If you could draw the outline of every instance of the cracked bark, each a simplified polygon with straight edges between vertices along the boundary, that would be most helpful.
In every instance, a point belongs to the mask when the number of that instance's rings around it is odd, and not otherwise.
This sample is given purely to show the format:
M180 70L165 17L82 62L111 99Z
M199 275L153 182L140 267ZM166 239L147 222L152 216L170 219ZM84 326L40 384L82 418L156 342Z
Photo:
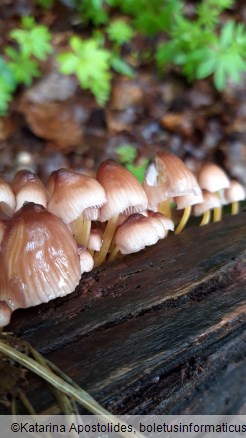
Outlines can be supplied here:
M183 413L212 414L241 412L246 393L245 382L245 315L246 303L245 298L246 262L245 239L246 235L245 212L237 216L226 216L221 223L188 229L178 236L173 235L140 253L124 257L110 264L106 264L83 276L75 292L68 296L37 307L14 312L9 329L30 343L64 371L113 413L156 414ZM31 389L28 394L38 411L45 409L53 402L42 382L28 373Z

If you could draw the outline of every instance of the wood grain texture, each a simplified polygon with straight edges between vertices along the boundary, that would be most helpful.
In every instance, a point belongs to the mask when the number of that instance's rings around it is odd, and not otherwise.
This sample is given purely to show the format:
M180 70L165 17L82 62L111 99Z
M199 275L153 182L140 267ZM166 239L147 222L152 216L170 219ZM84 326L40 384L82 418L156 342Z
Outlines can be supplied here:
M106 264L82 277L80 285L73 294L38 307L14 312L9 329L29 342L74 379L111 411L119 414L128 413L140 414L153 413L237 413L245 401L245 360L246 260L245 240L246 236L246 214L242 213L236 217L226 216L221 223L213 224L200 228L196 227L188 229L178 236L173 235L140 253L119 259L111 264ZM31 388L29 396L40 411L53 402L40 380L30 376Z

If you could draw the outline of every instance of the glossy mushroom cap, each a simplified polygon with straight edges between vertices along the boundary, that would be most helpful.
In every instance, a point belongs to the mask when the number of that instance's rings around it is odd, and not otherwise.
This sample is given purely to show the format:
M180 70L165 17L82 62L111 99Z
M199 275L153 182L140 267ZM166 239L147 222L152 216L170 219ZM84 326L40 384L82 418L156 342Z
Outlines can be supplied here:
M161 222L158 218L151 217L147 217L137 213L136 213L129 216L118 228L116 232L115 238L115 242L122 254L128 254L137 252L146 247L154 244L161 238L163 238L165 234L165 230Z
M150 164L147 168L144 181L143 186L148 198L148 210L158 211L158 204L170 198L184 196L188 195L196 197L201 197L201 190L194 175L179 158L172 154L165 152L159 152L156 157L155 162ZM186 206L191 204L187 204Z
M148 201L145 193L141 185L134 175L125 168L112 160L105 160L100 166L97 173L97 179L104 188L107 196L107 203L102 207L99 220L103 222L109 220L110 218L120 214L125 214L129 215L135 212L140 212L146 210Z
M203 190L203 202L196 205L194 205L193 210L194 215L196 216L200 216L206 212L206 211L211 210L215 208L219 208L221 206L221 202L219 198L216 194Z
M1 246L1 245L3 238L6 227L6 224L4 222L0 221L0 248Z
M194 175L177 156L166 152L157 153L156 162L156 166L158 173L159 185L164 187L169 197L175 197L187 195L192 194L196 196L201 195L201 190L196 179Z
M0 179L0 220L6 220L10 218L14 213L15 209L15 197L10 185L7 183L1 178Z
M229 179L224 171L218 166L212 163L206 163L201 166L201 167L198 173L197 177L199 185L202 189L206 190L212 193L219 192L219 191L230 187L230 183Z
M245 200L245 190L243 186L237 181L235 180L231 180L229 188L224 190L224 198L226 203L230 203L240 201Z
M45 210L43 206L32 203L27 203L8 221L2 242L0 253L0 317L6 321L6 304L9 308L9 318L12 311L18 308L24 308L37 305L68 294L74 291L80 280L81 274L79 257L76 243L66 225L58 218Z
M146 170L143 185L143 187L147 196L148 200L148 209L153 211L157 211L158 209L158 205L169 197L165 187L161 186L159 186L158 177L158 172L156 168L156 164L152 162L153 163L150 163Z
M70 171L66 169L59 169L51 174L48 181L47 188L51 198L48 204L48 210L52 213L59 217L66 223L70 223L76 219L87 209L87 215L86 219L91 219L89 208L98 209L106 202L106 196L103 188L96 179L91 177Z
M43 205L46 209L48 200L48 193L44 185L37 175L32 172L28 170L22 170L17 172L14 178L12 185L13 192L15 193L16 199L16 212L22 207L25 202L34 202L37 204Z

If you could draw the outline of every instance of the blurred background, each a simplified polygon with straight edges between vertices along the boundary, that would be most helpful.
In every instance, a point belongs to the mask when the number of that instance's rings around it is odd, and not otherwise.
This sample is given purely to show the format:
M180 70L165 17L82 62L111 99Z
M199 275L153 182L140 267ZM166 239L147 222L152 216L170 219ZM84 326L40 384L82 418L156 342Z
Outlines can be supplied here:
M61 167L67 167L93 176L100 162L110 157L127 166L141 181L149 160L158 150L167 150L182 158L191 170L196 171L202 162L209 160L221 165L231 176L246 184L246 3L241 1L225 0L183 1L176 0L1 0L0 20L0 176L11 182L16 171L26 168L36 172L45 182L52 171Z

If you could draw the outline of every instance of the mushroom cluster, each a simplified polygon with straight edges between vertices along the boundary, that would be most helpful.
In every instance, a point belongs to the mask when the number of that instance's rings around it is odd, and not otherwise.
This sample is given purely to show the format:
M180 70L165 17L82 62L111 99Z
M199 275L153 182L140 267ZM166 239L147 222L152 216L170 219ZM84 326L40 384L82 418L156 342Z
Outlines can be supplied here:
M8 324L12 313L15 309L33 306L73 292L80 280L82 274L91 270L105 261L112 261L120 253L125 254L134 253L166 237L169 231L179 234L185 226L192 211L195 216L203 215L201 225L207 224L210 219L210 211L214 209L214 221L221 220L223 204L232 203L232 214L237 214L239 207L239 201L245 199L245 189L236 181L230 181L222 169L211 163L202 166L196 177L178 157L165 152L160 152L147 169L143 185L126 169L112 160L106 160L100 165L95 179L67 169L60 169L50 174L46 188L38 176L24 169L16 174L11 185L0 178L0 327ZM179 221L175 220L178 210L183 210L183 214Z

